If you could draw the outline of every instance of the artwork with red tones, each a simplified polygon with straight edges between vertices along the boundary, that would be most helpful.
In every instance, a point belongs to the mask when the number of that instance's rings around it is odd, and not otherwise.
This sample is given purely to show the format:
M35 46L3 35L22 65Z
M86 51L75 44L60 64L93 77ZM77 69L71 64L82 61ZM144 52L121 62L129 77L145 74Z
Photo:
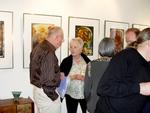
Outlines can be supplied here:
M118 52L122 50L124 46L124 29L119 29L111 28L110 31L110 38L114 38L115 42L116 50L116 52Z

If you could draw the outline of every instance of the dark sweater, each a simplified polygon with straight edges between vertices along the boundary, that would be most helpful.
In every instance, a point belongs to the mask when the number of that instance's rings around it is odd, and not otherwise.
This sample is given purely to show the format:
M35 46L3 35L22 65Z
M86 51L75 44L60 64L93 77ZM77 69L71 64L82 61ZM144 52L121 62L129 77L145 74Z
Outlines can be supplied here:
M97 90L97 88L99 81L101 78L103 74L109 63L110 62L105 60L99 59L91 61L88 65L87 65L85 78L84 83L84 94L87 104L87 109L89 112L90 113L94 113L96 106L96 104L99 98L96 92Z
M69 76L68 75L71 69L73 62L73 56L71 55L67 57L62 61L62 63L60 65L60 72L64 72L65 76ZM81 53L82 58L84 59L86 63L90 62L90 60L85 54Z
M132 48L128 48L119 53L113 57L109 65L99 83L97 91L98 95L100 96L97 105L95 113L141 113L144 106L147 100L147 97L139 94L140 90L139 83L143 82L147 82L150 81L150 71L148 63L136 50Z

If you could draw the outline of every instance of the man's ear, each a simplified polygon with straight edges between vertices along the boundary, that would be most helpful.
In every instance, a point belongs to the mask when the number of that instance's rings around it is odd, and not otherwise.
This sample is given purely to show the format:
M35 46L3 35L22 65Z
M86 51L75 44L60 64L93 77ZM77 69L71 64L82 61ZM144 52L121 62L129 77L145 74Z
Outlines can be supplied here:
M58 35L56 35L54 36L55 40L58 40Z
M149 42L147 42L149 47L150 47L150 40L147 41Z
M83 50L83 49L84 48L80 48L81 54Z

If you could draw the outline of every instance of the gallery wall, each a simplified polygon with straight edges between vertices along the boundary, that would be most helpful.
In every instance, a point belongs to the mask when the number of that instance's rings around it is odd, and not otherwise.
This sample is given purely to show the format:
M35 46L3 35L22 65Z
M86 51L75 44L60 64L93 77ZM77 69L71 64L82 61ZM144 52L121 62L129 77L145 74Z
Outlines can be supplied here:
M64 43L62 44L61 59L62 59L68 55L68 18L69 16L80 17L91 18L100 19L100 29L99 42L104 36L104 21L107 20L125 22L129 22L130 26L134 23L139 24L150 25L150 14L149 16L150 9L149 4L150 6L150 1L148 0L0 0L0 11L13 11L13 33L12 37L13 47L13 62L14 68L12 69L0 69L0 99L11 98L12 96L11 91L14 90L21 90L22 92L21 96L24 97L28 97L28 96L32 97L32 86L30 85L29 78L29 70L27 69L23 69L23 35L22 37L23 29L23 13L41 14L54 15L62 16L62 27L64 31L64 35L65 39ZM64 108L64 113L65 113L65 109Z

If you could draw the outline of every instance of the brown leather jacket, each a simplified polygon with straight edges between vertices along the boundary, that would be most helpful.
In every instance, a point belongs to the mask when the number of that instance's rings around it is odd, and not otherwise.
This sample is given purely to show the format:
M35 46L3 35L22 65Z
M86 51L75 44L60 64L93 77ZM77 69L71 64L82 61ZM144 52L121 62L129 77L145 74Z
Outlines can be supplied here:
M30 80L31 84L32 84L40 88L43 88L43 90L47 96L53 100L56 100L58 98L58 94L55 91L58 86L59 86L60 80L60 70L58 64L58 60L55 54L55 50L56 50L54 46L46 40L39 44L32 50L30 57Z

